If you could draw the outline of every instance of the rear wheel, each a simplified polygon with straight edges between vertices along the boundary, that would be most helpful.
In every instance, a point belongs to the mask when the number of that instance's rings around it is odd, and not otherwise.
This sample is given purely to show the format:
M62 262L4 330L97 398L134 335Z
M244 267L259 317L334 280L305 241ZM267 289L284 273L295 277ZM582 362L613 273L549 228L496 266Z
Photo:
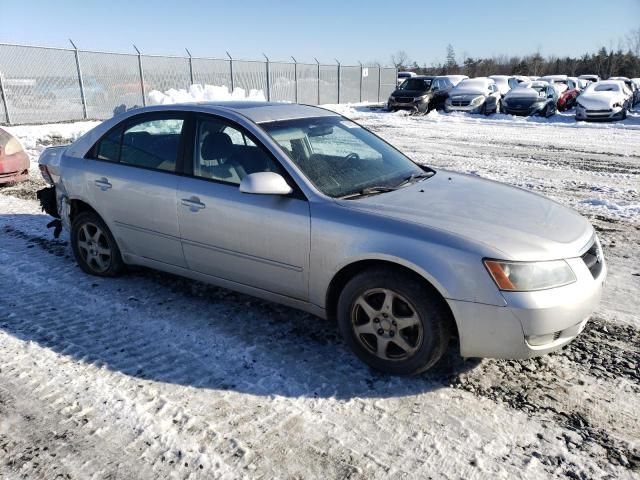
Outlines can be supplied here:
M104 222L98 215L92 212L82 212L73 221L71 232L71 243L75 258L82 270L89 274L106 277L113 277L118 275L123 271L124 266L119 249L113 236Z
M339 298L337 315L340 331L346 342L358 357L373 368L388 373L404 375L417 374L433 366L445 352L450 336L450 316L437 293L412 276L393 270L380 268L367 270L357 275L347 283Z

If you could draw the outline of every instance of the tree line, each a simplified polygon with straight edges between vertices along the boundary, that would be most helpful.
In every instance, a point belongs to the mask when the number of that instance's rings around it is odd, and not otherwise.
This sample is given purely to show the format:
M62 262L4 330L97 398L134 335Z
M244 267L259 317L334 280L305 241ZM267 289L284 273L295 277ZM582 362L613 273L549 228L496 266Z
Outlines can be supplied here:
M392 63L400 70L414 71L418 74L431 75L444 75L459 74L471 77L487 76L496 74L509 75L533 75L540 76L556 74L566 74L570 76L577 76L583 74L596 74L605 79L614 76L622 76L632 78L640 77L640 28L626 36L624 48L622 41L617 49L603 47L594 53L587 53L579 57L566 57L551 56L543 57L539 52L523 56L513 56L501 55L488 58L470 57L464 54L462 61L458 62L452 45L448 45L445 61L421 66L415 61L410 61L408 55L403 51L397 52L391 56Z

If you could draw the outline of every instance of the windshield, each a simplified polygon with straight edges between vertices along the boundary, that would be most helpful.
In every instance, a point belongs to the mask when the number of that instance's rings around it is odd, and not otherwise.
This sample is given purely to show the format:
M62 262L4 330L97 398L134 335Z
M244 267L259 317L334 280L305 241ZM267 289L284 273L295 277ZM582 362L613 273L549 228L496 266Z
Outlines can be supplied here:
M400 89L405 90L419 90L421 91L430 89L431 81L430 79L420 79L410 78L404 81L400 87Z
M588 88L588 92L592 92L597 91L597 92L606 91L618 92L621 91L621 87L619 84L611 83L603 84L593 83L595 84L591 84Z
M273 138L305 175L321 192L332 197L343 197L371 188L391 188L396 187L413 176L419 176L426 172L393 147L362 127L340 116L308 118L273 122L259 125Z

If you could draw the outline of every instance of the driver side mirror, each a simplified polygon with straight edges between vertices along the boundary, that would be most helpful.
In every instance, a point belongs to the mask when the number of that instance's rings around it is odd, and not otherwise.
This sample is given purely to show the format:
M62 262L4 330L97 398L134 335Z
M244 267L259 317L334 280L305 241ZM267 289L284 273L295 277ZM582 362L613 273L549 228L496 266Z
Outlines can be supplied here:
M294 190L289 186L284 178L280 174L273 172L256 172L245 176L242 180L239 188L242 193L269 195L288 195Z

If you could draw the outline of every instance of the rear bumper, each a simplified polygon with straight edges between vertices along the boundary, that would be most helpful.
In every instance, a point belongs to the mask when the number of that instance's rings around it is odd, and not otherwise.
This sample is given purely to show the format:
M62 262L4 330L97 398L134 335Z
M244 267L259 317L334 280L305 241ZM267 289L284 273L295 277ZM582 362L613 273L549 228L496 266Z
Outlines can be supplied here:
M581 258L567 260L576 275L577 279L575 283L562 287L534 292L503 292L507 306L497 306L452 300L447 300L458 325L461 355L467 357L507 358L520 359L535 357L561 348L572 341L582 330L599 303L607 271L605 263L595 280Z

